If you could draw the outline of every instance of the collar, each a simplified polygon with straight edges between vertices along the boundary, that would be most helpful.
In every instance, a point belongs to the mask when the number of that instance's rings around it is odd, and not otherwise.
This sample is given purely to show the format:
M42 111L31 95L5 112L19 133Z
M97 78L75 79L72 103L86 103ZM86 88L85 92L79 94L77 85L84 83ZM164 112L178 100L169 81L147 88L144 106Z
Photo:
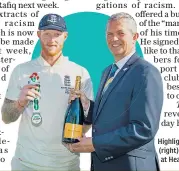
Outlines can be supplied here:
M134 55L135 51L135 49L133 49L131 53L120 60L115 64L117 65L120 70L130 58Z
M68 60L68 58L63 56L62 54L54 64L53 66L52 66L40 55L38 59L37 58L38 63L42 66L46 66L51 67L58 65L56 66L58 66L62 64L65 60Z

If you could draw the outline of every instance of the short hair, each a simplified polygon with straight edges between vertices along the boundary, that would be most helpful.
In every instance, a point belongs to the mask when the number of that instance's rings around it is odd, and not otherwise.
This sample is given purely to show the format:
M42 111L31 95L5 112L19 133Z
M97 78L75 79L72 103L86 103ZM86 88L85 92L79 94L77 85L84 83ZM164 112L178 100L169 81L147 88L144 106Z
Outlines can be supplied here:
M133 34L136 33L137 33L137 25L135 20L131 15L127 13L121 12L122 13L118 13L111 15L111 16L108 21L108 23L111 21L123 19L128 20L126 21L130 24L131 28L130 26L129 28ZM108 24L107 25L108 27Z

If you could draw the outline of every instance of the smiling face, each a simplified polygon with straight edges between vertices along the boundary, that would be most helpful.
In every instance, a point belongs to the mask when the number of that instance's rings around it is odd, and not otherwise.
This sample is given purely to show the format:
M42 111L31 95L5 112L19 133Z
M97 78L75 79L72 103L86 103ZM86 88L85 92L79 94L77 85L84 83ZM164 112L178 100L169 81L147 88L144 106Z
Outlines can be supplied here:
M121 59L131 53L134 48L135 48L135 44L138 37L138 33L132 33L132 26L128 20L126 19L121 18L121 19L109 21L107 28L106 36L107 38L107 43L109 48L117 61Z
M67 36L67 32L63 32L56 30L41 30L43 31L38 31L38 36L40 40L42 48L42 53L47 56L54 56L60 53L61 53L62 48L63 48L64 41L65 41Z

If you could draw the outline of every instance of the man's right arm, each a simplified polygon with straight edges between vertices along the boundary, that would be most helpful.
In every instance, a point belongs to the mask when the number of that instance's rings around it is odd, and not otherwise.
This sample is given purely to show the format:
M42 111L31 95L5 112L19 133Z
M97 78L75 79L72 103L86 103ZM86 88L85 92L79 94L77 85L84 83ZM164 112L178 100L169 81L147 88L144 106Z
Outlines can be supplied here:
M8 124L12 122L15 122L19 117L23 111L24 109L24 107L20 106L18 101L16 101L5 98L1 111L2 115L2 119L5 124Z
M18 100L11 100L7 98L5 98L4 103L1 110L2 116L2 120L7 124L16 121L27 105L30 100L31 100L33 101L35 97L40 97L40 93L37 91L39 87L36 85L29 85L31 84L24 86L21 91L19 96Z

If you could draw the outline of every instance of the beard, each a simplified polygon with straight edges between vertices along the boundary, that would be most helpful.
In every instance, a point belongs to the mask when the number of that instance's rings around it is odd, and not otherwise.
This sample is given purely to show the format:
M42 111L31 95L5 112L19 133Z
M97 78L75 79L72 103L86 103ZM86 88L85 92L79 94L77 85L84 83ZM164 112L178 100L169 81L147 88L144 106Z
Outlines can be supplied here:
M55 56L60 53L63 47L63 45L56 45L54 46L50 46L52 47L46 46L42 46L42 50L44 51L46 55L51 56Z

